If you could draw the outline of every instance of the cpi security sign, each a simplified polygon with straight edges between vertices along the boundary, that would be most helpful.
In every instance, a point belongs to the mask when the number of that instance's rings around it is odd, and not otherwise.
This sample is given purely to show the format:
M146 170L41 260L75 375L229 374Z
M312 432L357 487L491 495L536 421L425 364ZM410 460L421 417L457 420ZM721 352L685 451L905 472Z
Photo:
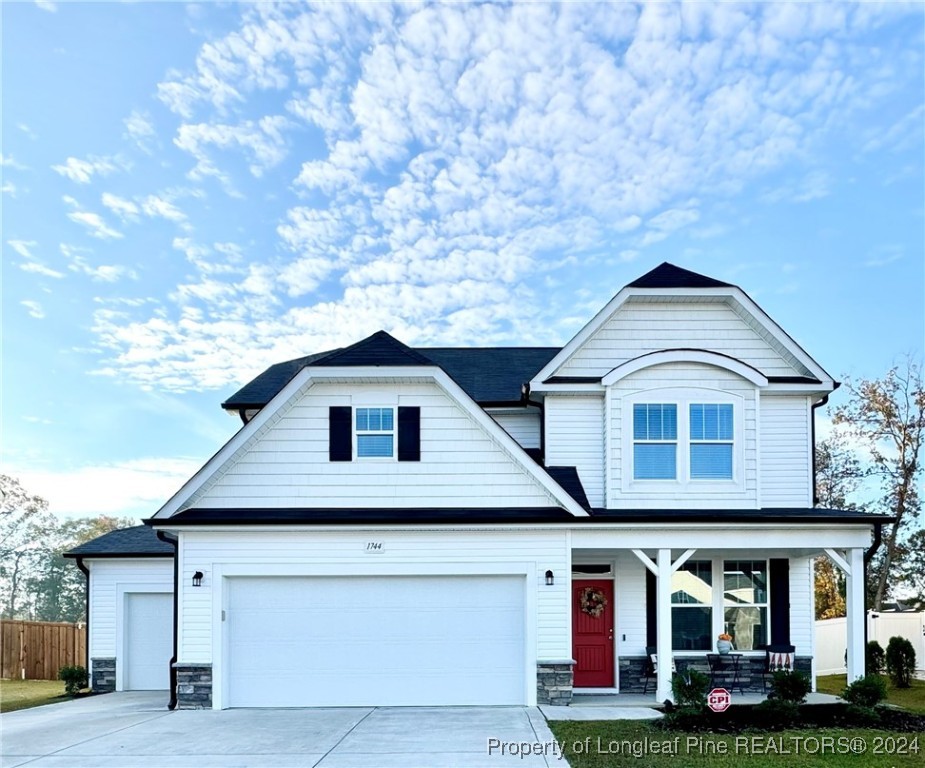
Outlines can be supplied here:
M707 703L710 709L715 712L723 712L731 705L731 694L724 688L715 688L709 692L707 699Z

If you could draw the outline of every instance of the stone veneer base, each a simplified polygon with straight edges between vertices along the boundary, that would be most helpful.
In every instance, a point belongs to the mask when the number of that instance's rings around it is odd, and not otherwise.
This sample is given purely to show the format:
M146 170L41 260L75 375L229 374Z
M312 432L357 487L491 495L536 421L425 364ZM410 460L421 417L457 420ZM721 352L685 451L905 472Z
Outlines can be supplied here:
M177 709L212 709L212 669L211 664L193 664L175 663L173 666L176 671L177 685Z
M116 688L116 658L93 658L91 661L91 688L94 693L105 693L114 692Z
M621 657L619 664L621 693L643 693L646 682L647 659L643 657ZM764 679L766 658L763 653L758 656L743 656L740 660L739 681L746 692L765 692ZM675 656L675 663L678 673L693 668L709 676L710 672L708 663L705 656ZM812 657L795 657L795 670L811 675ZM714 681L716 685L731 689L733 677L732 672L717 674ZM649 679L648 693L655 693L655 679ZM738 683L735 690L739 691Z
M571 703L573 691L573 670L574 660L565 662L543 663L537 664L537 705L548 705L567 706Z

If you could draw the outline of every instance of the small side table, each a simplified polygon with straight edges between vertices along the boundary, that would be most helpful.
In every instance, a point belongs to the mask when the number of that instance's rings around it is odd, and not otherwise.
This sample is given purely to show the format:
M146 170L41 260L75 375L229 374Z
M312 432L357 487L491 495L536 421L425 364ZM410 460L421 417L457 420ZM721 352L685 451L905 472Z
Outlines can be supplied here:
M732 682L730 687L733 689L738 685L740 692L744 693L744 689L739 677L739 666L743 653L727 653L729 654L707 653L707 659L710 669L710 684L711 688L715 687L715 679L717 675L727 675L732 671Z

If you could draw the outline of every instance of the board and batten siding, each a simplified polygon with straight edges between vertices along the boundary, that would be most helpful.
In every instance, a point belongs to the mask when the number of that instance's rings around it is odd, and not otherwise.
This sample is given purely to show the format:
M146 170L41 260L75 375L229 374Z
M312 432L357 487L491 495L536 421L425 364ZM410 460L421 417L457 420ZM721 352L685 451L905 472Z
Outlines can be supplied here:
M589 501L592 507L605 507L604 490L604 426L603 397L599 395L577 396L547 395L545 401L546 437L545 462L547 466L575 466Z
M239 533L183 531L180 535L181 567L179 661L186 663L213 663L213 602L222 587L212 579L216 569L254 567L257 574L272 575L282 569L289 575L342 575L347 588L351 572L389 574L398 569L406 576L438 567L446 574L492 573L492 566L498 566L498 573L527 572L527 590L534 590L536 654L537 661L560 661L571 658L569 589L570 555L566 530L535 530L455 531L316 531L248 531L246 535ZM204 571L203 585L197 589L189 586L194 571ZM375 555L364 551L369 541L382 542L383 550ZM552 570L556 576L554 586L545 585L545 570Z
M814 630L815 624L813 586L813 557L790 558L789 571L790 593L790 643L795 646L796 654L800 656L812 656L814 647Z
M315 383L248 444L216 477L193 497L188 506L227 508L293 507L348 508L558 506L558 502L506 452L492 436L434 383L335 384ZM401 462L389 459L362 459L345 462L328 461L329 407L355 405L418 406L421 410L421 461Z
M685 301L645 302L629 301L622 306L555 373L559 376L603 376L621 363L648 353L669 349L693 348L710 350L736 358L756 368L767 376L805 375L804 369L796 369L728 304L721 301L702 301L696 302Z
M88 658L118 658L122 655L118 647L119 623L124 623L124 606L118 604L126 592L162 592L173 593L173 558L133 558L99 559L85 558L84 562L90 572L90 612L88 644Z
M813 503L811 406L809 398L798 396L771 395L763 393L760 399L760 462L762 507L811 507Z
M523 448L536 449L541 447L541 419L538 410L532 409L517 413L488 411L494 420Z
M665 363L637 371L607 388L606 396L610 398L610 440L611 450L607 465L609 475L607 507L612 508L737 508L757 506L757 399L755 386L739 376L724 369L700 363ZM735 471L743 473L742 483L730 483L726 489L719 483L705 483L692 482L674 487L669 480L634 483L632 488L625 480L624 473L632 473L632 433L624 434L624 424L631 430L632 412L625 410L635 396L651 393L648 402L673 402L672 395L662 392L689 393L695 402L697 391L721 398L724 392L741 398L744 422L741 426L741 434L744 441L743 465Z

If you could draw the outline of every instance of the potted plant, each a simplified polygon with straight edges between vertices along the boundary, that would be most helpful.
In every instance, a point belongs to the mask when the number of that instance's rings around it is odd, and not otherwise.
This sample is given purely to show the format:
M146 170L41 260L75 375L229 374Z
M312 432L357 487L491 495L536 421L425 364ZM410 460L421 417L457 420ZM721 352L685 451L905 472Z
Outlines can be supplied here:
M724 655L730 653L734 648L732 641L732 636L724 632L718 636L717 645L717 652Z

